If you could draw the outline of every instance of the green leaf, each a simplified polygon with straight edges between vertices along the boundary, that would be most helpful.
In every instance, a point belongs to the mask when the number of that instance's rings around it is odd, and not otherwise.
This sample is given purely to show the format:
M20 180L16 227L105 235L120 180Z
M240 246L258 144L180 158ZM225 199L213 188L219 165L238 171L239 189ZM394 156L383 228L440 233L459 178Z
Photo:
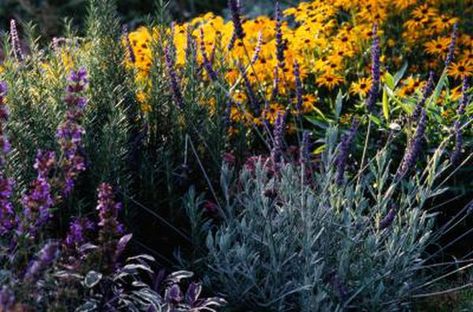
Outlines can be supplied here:
M394 85L392 89L398 84L404 75L406 70L408 66L408 64L409 63L405 62L400 70L395 74L394 79Z
M92 288L96 285L101 281L103 275L101 273L94 271L89 271L86 276L84 280L84 285L88 288Z
M314 155L318 155L324 152L326 148L326 147L325 143L324 145L322 145L317 148L312 152Z
M380 118L372 114L370 114L369 117L371 120L372 121L378 126L380 126L382 122Z
M321 128L324 129L328 128L328 124L314 117L306 116L305 118L311 123L316 126Z
M383 92L382 103L382 107L384 116L386 121L389 121L390 117L390 113L389 102L386 88L384 88Z
M385 83L390 89L394 89L395 85L395 78L388 72L386 72L384 76Z

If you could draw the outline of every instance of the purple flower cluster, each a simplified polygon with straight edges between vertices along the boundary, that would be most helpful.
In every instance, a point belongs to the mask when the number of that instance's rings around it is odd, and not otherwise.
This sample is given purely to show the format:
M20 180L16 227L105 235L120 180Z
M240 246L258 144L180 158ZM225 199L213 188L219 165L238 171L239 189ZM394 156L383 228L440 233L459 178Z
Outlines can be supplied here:
M451 155L451 163L456 166L460 163L461 158L462 154L463 140L463 136L461 128L462 126L462 122L461 120L465 113L465 110L468 104L468 94L467 94L469 87L468 81L466 76L463 81L462 92L462 97L458 106L457 111L458 120L456 120L454 124L455 146L453 151Z
M448 67L452 62L454 58L456 42L457 42L458 32L458 24L456 24L453 26L453 30L451 36L451 40L448 48L448 52L447 56L445 60L445 66Z
M122 207L121 203L115 201L114 193L112 187L106 183L102 183L98 189L98 204L96 209L99 211L99 216L100 238L102 242L107 242L113 239L124 233L124 226L117 221L118 214Z
M71 71L69 78L70 83L67 87L65 101L68 107L65 120L59 126L56 133L57 138L64 156L61 165L64 174L63 195L69 195L74 186L76 178L80 172L85 171L85 160L80 151L82 147L82 140L85 130L80 124L87 101L81 94L85 89L88 83L86 68L82 68L77 71Z
M18 61L22 61L24 58L23 52L22 51L21 44L18 33L16 22L13 18L10 22L10 35L11 45L14 56Z
M234 36L231 38L235 37L238 39L243 40L245 36L245 34L242 25L242 21L240 11L240 5L239 0L229 0L228 3L229 8L231 13L234 29Z
M336 175L335 180L338 185L342 185L344 181L344 177L345 169L351 147L352 144L356 135L357 130L359 125L359 121L357 119L353 119L351 126L347 133L343 135L339 148L337 157L335 161L336 165Z
M430 95L432 94L434 87L434 74L432 70L429 74L429 77L427 82L423 90L421 99L417 104L411 117L411 119L415 121L418 120L421 111Z
M184 102L181 91L179 85L179 81L176 70L175 69L174 62L171 53L171 48L169 47L165 47L165 61L169 77L170 85L173 97L179 109L182 109L184 106Z
M21 200L21 203L24 209L25 218L20 226L20 232L27 230L30 234L34 235L40 227L47 223L51 217L50 209L54 203L51 188L49 181L49 175L55 164L55 153L50 151L38 151L34 167L37 171L38 175L36 179L31 183L30 190L24 194Z
M28 267L24 277L26 281L32 282L36 281L40 274L45 270L58 258L59 254L59 244L56 242L49 242L38 252L37 259L31 262Z
M280 81L279 74L278 66L276 65L273 71L273 88L271 98L274 99L279 95L279 85Z
M285 44L283 39L282 28L282 12L280 6L279 1L277 0L275 6L276 36L275 34L276 46L276 58L278 62L278 65L281 69L285 67L285 58L284 54L285 50Z
M368 95L367 102L367 108L370 113L374 107L376 100L378 96L380 83L380 66L381 68L380 59L381 52L380 47L380 41L379 37L377 33L378 29L377 24L374 24L372 31L372 36L373 40L371 50L371 60L372 64L371 67L372 83L371 88Z
M205 41L203 28L200 28L200 51L202 56L203 66L212 81L217 81L218 77L217 74L213 68L212 64L207 54L205 47Z
M400 165L396 173L395 179L397 180L403 178L414 166L416 162L418 156L421 150L423 139L427 125L427 115L425 109L422 109L420 118L413 138L410 143L406 149L404 156Z
M80 246L86 242L86 236L87 232L95 230L95 224L90 220L86 218L75 218L70 224L69 230L65 240L65 244L70 248L72 248Z

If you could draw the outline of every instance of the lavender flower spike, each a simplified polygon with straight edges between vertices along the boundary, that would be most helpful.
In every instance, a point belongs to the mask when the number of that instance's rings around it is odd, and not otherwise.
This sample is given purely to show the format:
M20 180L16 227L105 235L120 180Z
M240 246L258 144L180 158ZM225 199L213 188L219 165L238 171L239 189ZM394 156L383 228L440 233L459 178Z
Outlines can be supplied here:
M135 63L136 59L130 40L128 29L127 25L123 25L122 30L123 38L124 38L127 51L127 55L131 63Z
M453 30L451 36L451 41L448 48L448 52L447 56L445 60L445 67L448 67L452 62L454 58L455 48L457 40L458 34L458 25L456 22L453 27Z
M232 18L234 29L234 34L237 39L243 40L245 36L245 34L242 25L240 10L240 5L239 0L229 0L228 3Z
M285 48L285 44L283 39L282 28L282 14L280 6L279 1L277 0L275 6L276 33L275 37L276 43L276 60L277 58L279 68L284 68L285 66L285 58L284 54Z
M378 28L377 24L373 24L372 35L373 39L371 51L371 59L372 63L371 67L372 83L371 88L368 95L367 102L367 108L370 113L372 111L377 99L379 91L380 83L380 53L381 55L380 46L380 40L378 34L377 35Z
M217 74L213 68L210 60L205 49L205 45L204 34L203 28L200 28L200 49L202 57L203 65L204 68L207 72L209 76L212 81L217 81L218 77Z
M275 123L273 131L273 147L271 153L273 164L275 167L281 160L283 147L283 143L286 124L286 113L283 113L279 112L276 120Z
M396 173L395 179L397 180L403 178L414 166L421 149L422 145L423 137L424 136L427 124L427 115L425 109L422 109L421 116L418 123L416 131L413 138L410 143L406 149L404 156L400 165Z
M117 221L118 213L122 207L121 203L116 202L114 197L114 193L112 187L106 183L102 183L98 189L98 204L96 209L99 211L99 218L100 220L98 225L101 229L100 234L100 238L102 242L107 242L111 239L115 238L123 233L123 226Z
M170 85L174 100L179 109L182 109L184 106L184 102L181 91L179 85L179 80L174 66L174 62L171 55L169 47L165 47L165 61L170 81Z
M261 31L258 34L258 38L257 43L254 50L251 60L251 64L255 64L259 58L260 53L261 53L263 42L263 35Z
M337 185L342 185L344 181L344 177L345 169L349 154L351 146L354 140L359 123L358 119L353 119L352 124L348 132L344 135L340 144L338 153L337 157L335 161L336 167L336 176L335 178Z
M380 222L379 225L379 229L385 229L389 227L394 221L397 213L395 208L391 208L386 215Z
M7 178L0 174L0 236L2 236L15 228L18 222L18 219L15 213L13 205L10 199L12 195L14 182L12 179Z
M24 59L24 55L22 51L21 44L18 33L16 22L13 18L10 22L10 34L11 44L14 56L18 61L23 61Z
M429 74L429 77L427 82L423 90L421 99L416 106L413 113L411 117L412 120L416 120L418 119L422 109L424 106L427 100L432 93L434 88L434 74L432 70Z

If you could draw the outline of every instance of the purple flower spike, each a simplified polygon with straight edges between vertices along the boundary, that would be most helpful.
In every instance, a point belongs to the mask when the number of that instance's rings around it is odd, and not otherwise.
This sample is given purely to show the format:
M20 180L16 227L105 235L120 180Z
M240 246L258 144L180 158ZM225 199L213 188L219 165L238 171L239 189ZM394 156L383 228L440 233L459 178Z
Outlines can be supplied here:
M98 204L96 209L99 211L99 222L101 241L106 242L123 234L123 226L117 221L118 213L122 207L121 203L115 201L114 193L111 186L106 183L102 183L98 189Z
M380 56L381 52L380 47L380 41L379 37L377 33L378 29L377 24L374 24L372 31L372 35L373 39L371 51L371 60L372 64L371 67L372 83L371 88L368 95L367 102L367 108L369 112L372 112L377 98L379 94L380 78Z
M260 112L259 101L248 77L247 73L243 65L239 64L238 66L244 82L245 83L246 91L249 101L251 107L256 116L260 114Z
M336 163L336 181L337 185L342 185L344 181L344 177L345 169L351 147L351 146L355 138L359 123L358 119L353 119L352 124L348 132L344 135L340 144L337 157L335 161Z
M275 166L280 163L282 156L284 136L285 132L286 122L286 113L283 113L279 112L274 126L273 133L273 141L274 139L272 151L271 154L274 167Z
M258 34L258 38L257 43L254 50L251 60L251 64L255 64L259 58L260 53L261 53L263 42L263 35L261 31Z
M5 178L4 176L0 174L0 235L3 235L14 229L16 227L18 220L11 202L10 199L12 195L14 182L12 179Z
M200 49L203 61L203 66L204 68L207 72L209 76L212 81L217 81L218 79L217 73L216 73L208 56L206 51L205 46L204 32L202 28L200 28Z
M430 95L432 94L434 87L434 74L432 70L429 74L429 77L427 82L423 90L421 99L416 106L412 115L411 118L413 121L417 121L421 112L421 111Z
M380 221L379 226L379 227L381 230L390 227L393 222L394 222L396 215L397 212L395 208L391 208L383 219Z
M276 43L276 58L278 62L278 65L281 69L285 67L285 58L284 54L285 50L285 43L283 39L282 28L282 14L280 6L279 1L276 1L275 8L276 33L275 37Z
M456 22L454 26L453 25L453 30L451 36L451 41L448 48L448 52L447 56L445 60L445 67L448 67L452 62L454 58L456 42L457 42L458 32L458 25Z
M24 60L24 55L21 47L21 43L19 37L16 22L13 18L10 22L10 38L12 50L15 58L20 62Z
M86 234L91 231L95 229L94 223L86 218L75 218L70 224L69 231L65 239L65 243L69 248L78 247L86 242Z
M243 40L245 36L245 34L242 25L242 21L240 11L240 5L239 0L228 0L228 4L232 17L233 24L234 28L234 36L238 39Z
M419 154L421 150L423 139L427 125L427 115L425 109L422 109L421 116L418 123L416 131L413 138L410 143L406 149L403 159L396 173L395 179L397 180L403 178L415 165Z
M86 89L88 83L87 72L85 68L81 68L77 71L71 71L69 78L70 83L67 87L65 101L68 107L64 121L59 126L56 132L56 136L61 147L61 150L64 156L61 164L61 168L63 172L62 190L63 194L67 196L72 192L77 176L86 168L84 158L79 151L84 147L82 141L85 134L85 130L80 124L83 116L84 110L87 104L87 99L80 94Z
M134 64L136 60L136 56L135 55L130 41L128 29L127 25L123 25L122 32L123 38L125 39L125 43L127 51L127 56L129 57L129 61Z
M171 54L171 48L169 47L165 47L165 61L169 77L170 85L174 100L179 109L182 109L184 106L184 102L180 88L179 84L179 80L174 65L175 65Z

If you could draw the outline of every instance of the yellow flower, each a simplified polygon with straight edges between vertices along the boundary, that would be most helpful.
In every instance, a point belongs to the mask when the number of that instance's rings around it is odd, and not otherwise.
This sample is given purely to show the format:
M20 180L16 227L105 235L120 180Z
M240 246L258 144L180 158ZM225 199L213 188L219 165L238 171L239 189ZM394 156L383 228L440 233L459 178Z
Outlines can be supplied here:
M275 103L271 103L268 108L263 112L263 116L265 120L267 120L270 124L274 124L280 113L284 113L284 107L279 104Z
M471 77L473 74L473 63L466 61L458 61L460 62L452 63L448 69L448 75L455 78L456 79L461 79L465 77Z
M316 80L317 85L321 87L325 87L331 90L342 83L343 83L344 79L339 75L335 73L330 72L326 72L318 77Z
M351 83L350 92L352 94L357 95L363 98L366 97L369 92L370 88L371 88L372 80L371 78L361 78L356 82Z

